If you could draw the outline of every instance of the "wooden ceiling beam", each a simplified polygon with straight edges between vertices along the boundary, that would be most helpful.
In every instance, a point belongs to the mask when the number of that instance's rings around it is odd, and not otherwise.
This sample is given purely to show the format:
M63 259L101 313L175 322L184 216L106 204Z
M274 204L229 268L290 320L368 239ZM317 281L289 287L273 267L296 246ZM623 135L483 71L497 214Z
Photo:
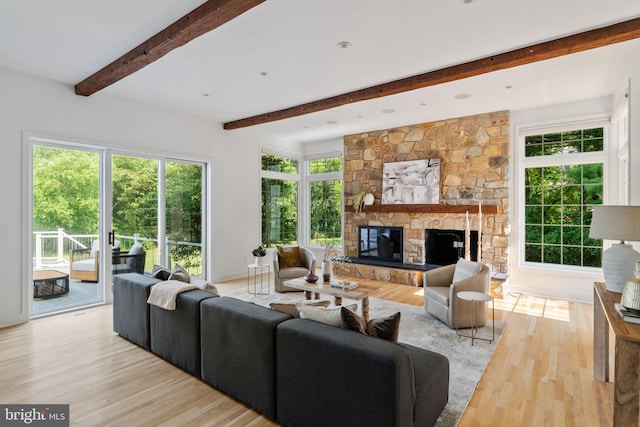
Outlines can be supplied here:
M467 78L500 70L511 68L622 42L640 38L640 17L631 20L541 43L457 65L452 66L397 80L280 110L262 114L225 123L223 129L232 130L290 118L333 108L347 104L378 98Z
M85 96L89 96L151 64L173 50L237 17L252 8L264 2L266 0L209 0L119 58L79 83L75 85L75 94Z

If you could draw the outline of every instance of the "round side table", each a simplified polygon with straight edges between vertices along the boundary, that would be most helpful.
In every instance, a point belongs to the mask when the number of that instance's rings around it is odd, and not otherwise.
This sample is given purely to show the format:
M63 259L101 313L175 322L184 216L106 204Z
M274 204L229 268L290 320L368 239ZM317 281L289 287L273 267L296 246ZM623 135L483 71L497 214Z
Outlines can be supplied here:
M471 331L471 335L465 335L460 333L456 327L456 332L459 337L464 337L471 338L471 344L473 345L475 340L483 340L492 343L495 338L495 313L494 300L492 296L481 292L468 291L458 292L457 297L463 300L470 301L472 302L472 315L474 319L474 325L477 325L478 307L479 302L485 303L491 301L492 305L491 309L492 313L492 335L491 339L479 337L477 335L478 330L477 326L472 326Z
M258 294L263 295L269 294L270 290L270 274L271 272L269 264L254 264L256 263L247 265L247 291L249 294L258 295ZM267 274L266 287L266 292L263 287L264 283L264 275L265 269Z

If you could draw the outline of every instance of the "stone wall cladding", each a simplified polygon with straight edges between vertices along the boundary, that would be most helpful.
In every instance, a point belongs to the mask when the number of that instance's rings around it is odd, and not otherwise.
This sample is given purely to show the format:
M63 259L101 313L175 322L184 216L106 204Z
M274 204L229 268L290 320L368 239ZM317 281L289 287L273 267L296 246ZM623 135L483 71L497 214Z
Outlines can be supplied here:
M482 261L491 266L493 272L508 273L508 240L510 228L508 223L509 161L509 111L501 111L491 113L345 136L344 141L344 205L351 205L353 196L366 189L375 195L377 205L381 201L383 163L418 159L441 158L440 204L492 204L498 206L498 214L482 214ZM424 228L451 229L465 229L465 214L388 213L376 212L363 213L345 212L344 234L345 256L357 257L358 225L404 226L404 262L408 264L424 264ZM469 214L471 229L478 230L478 215Z

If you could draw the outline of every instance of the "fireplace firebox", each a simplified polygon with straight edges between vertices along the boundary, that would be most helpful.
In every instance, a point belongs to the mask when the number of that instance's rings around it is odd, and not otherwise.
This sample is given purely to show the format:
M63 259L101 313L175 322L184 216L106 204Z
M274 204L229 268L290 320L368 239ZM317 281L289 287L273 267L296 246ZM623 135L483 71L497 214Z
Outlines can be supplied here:
M358 257L362 260L379 261L401 263L403 262L403 227L372 226L359 226L359 242Z
M465 256L465 230L425 229L425 264L447 265L457 263L458 259ZM470 257L472 261L477 261L478 239L478 233L475 229L470 232Z

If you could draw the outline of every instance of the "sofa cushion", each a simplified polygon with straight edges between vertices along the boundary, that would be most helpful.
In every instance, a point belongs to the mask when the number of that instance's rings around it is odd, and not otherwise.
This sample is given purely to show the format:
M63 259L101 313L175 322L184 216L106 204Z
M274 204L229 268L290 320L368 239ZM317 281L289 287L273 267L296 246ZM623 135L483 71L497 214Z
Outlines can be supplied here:
M142 244L138 243L135 243L130 249L128 253L130 255L138 255L143 253L144 252L144 248Z
M341 311L341 321L342 328L349 329L367 335L383 339L397 343L398 338L401 313L399 312L383 318L372 319L368 321L358 314L343 307Z
M287 426L365 426L370 427L413 426L415 394L413 367L410 351L400 345L367 336L348 330L304 319L292 319L278 325L276 343L277 405L278 423Z
M292 267L304 267L304 264L300 255L300 250L299 246L278 246L277 249L278 253L278 257L279 269L284 269Z
M306 305L301 305L299 308L300 314L300 318L313 320L319 322L327 324L332 326L339 327L341 326L341 306L335 307L317 307ZM343 307L352 311L357 311L357 303Z
M73 270L82 271L95 271L95 259L91 258L92 259L86 259L78 261L74 261L72 264L72 268Z
M278 275L280 279L291 279L301 277L309 273L309 269L305 267L290 267L283 270L278 270Z
M207 383L258 411L271 419L275 419L277 394L275 385L276 369L275 353L276 325L292 318L288 315L268 308L227 297L206 299L201 306L201 332L202 378Z
M482 263L469 261L462 258L460 258L456 264L453 278L452 283L455 283L473 276L477 275L481 271Z
M444 306L449 306L449 301L450 287L427 287L424 291L426 299L432 300Z

